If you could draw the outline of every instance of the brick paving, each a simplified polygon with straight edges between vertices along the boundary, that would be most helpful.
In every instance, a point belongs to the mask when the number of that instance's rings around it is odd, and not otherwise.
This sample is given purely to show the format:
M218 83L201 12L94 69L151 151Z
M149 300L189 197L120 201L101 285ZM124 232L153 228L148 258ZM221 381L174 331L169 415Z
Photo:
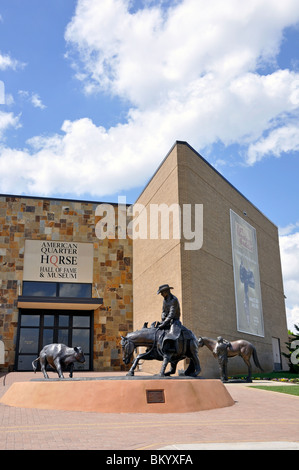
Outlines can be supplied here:
M257 389L241 384L227 384L226 387L235 401L235 405L227 408L188 413L160 414L112 414L108 413L80 412L17 408L0 404L0 450L151 450L160 449L167 446L188 445L192 448L196 445L207 443L284 442L299 442L299 397ZM25 381L43 376L36 374L18 372L0 378L0 398L14 381ZM85 373L95 377L103 375L99 373Z

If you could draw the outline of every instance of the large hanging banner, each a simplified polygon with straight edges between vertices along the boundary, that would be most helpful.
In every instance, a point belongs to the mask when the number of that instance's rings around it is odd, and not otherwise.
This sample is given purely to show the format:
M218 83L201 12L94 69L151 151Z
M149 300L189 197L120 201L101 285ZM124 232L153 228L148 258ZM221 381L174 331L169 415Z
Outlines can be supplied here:
M262 304L259 269L257 245L256 230L236 213L230 210L231 233L235 294L237 322L237 330L249 334L264 337L264 330Z

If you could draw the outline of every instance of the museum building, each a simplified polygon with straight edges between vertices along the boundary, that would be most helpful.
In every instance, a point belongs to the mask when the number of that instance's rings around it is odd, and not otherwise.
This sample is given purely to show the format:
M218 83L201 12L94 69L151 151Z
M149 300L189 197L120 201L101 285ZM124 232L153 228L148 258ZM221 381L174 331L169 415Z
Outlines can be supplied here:
M168 282L180 302L182 323L198 336L215 338L222 336L229 341L242 338L254 344L264 371L287 369L287 365L281 353L288 339L277 227L252 204L186 142L177 141L167 155L133 206L63 199L6 195L0 196L0 263L1 269L0 292L1 301L0 324L0 370L19 371L33 370L31 364L45 343L60 342L72 346L81 345L87 362L76 366L85 370L104 371L124 371L120 341L128 332L161 319L162 297L156 293L159 286ZM199 353L203 377L219 377L217 362L207 348L200 348ZM229 374L247 372L246 367L240 357L229 361ZM161 365L156 361L143 362L142 371L157 372Z

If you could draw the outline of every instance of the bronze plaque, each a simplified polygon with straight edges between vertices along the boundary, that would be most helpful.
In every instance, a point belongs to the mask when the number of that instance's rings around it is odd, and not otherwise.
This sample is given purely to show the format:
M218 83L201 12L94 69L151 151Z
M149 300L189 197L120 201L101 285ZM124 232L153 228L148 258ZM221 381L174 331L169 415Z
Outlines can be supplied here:
M147 403L165 403L164 389L160 390L146 390Z

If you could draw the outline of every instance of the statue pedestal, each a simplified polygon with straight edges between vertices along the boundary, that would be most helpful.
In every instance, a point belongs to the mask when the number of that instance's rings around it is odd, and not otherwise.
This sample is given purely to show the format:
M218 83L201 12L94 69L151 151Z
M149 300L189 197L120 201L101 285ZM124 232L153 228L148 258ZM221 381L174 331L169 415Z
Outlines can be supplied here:
M105 377L101 379L65 379L33 380L29 382L17 382L12 385L3 396L0 402L6 405L17 407L107 413L182 413L220 408L234 405L234 401L221 381L212 379L186 378L182 379L174 377L170 378L136 377L109 378Z

